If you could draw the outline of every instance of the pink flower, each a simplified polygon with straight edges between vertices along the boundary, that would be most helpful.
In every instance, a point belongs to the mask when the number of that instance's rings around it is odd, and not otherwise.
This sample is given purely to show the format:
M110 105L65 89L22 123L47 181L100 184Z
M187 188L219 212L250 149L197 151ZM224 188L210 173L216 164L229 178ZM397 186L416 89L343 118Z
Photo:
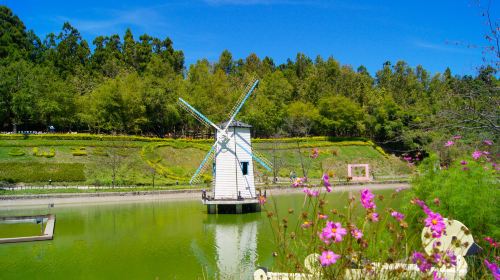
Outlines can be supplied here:
M468 164L467 161L463 160L459 163L462 165L467 165Z
M333 242L329 239L324 237L322 232L320 233L318 233L319 239L325 243L327 245L331 244Z
M482 155L482 152L477 150L475 150L472 154L472 156L474 160L478 160Z
M391 214L391 216L395 218L396 220L400 222L405 218L404 214L400 213L396 211L392 211Z
M340 255L338 255L331 251L323 251L319 259L322 266L329 266L336 263L337 261L340 257Z
M260 205L264 205L265 204L267 200L265 196L261 195L260 195L258 199Z
M451 141L447 141L444 146L447 147L453 146L455 143L454 142L450 140Z
M398 193L406 189L403 187L399 187L395 189L395 192Z
M427 214L432 213L427 205L421 200L416 198L412 200L412 203L416 204L421 207L424 212L425 213Z
M312 223L313 222L308 221L304 221L302 225L300 226L305 229L306 228L307 228L311 227Z
M491 271L492 275L495 280L499 280L500 278L500 269L496 263L491 262L491 263L487 260L485 258L484 262L486 267Z
M456 266L457 264L457 258L453 251L451 250L447 250L445 260L444 260L447 267Z
M344 227L343 229L340 223L334 223L330 221L327 221L327 224L325 228L323 228L322 233L323 236L328 239L333 239L334 242L340 242L342 241L342 237L346 235L347 231Z
M373 200L375 196L369 189L362 189L364 190L360 191L361 195L360 200L362 204L365 209L369 209L373 210L377 207L376 206L373 201Z
M331 192L332 188L331 187L331 183L329 181L329 175L326 173L325 173L322 178L323 182L323 184L325 187L327 191L327 192Z
M444 220L440 214L438 213L430 212L424 222L425 222L425 226L430 228L432 233L433 238L437 238L441 237L442 233L445 231L446 227Z
M379 220L379 214L375 212L371 212L373 213L369 213L368 218L369 221L374 222L378 222Z
M328 215L320 214L318 214L318 218L321 219L326 220L328 217Z
M412 159L412 157L410 156L404 156L403 159L408 162L410 162Z
M319 195L319 191L315 190L312 190L306 187L305 188L304 186L303 191L307 196L312 197L317 197Z
M453 139L458 140L462 138L463 137L459 135L455 135L454 137L453 135Z
M493 145L493 141L491 140L487 140L489 139L483 141L484 144L489 146Z
M426 272L430 270L432 266L432 265L427 259L424 254L423 254L419 252L414 252L412 256L412 262L416 264L421 272Z
M319 155L319 150L316 148L315 147L312 151L312 152L310 157L314 159L316 159Z
M485 237L484 240L488 242L490 246L495 247L493 248L499 247L499 243L494 240L493 238L489 237Z
M356 228L355 228L350 231L352 232L350 232L353 237L358 240L362 238L363 236L363 235L362 231Z
M468 171L470 169L467 167L463 167L462 170L464 171Z
M299 177L296 179L295 180L292 185L294 187L298 187L303 186L306 181L306 179L304 176L303 178Z

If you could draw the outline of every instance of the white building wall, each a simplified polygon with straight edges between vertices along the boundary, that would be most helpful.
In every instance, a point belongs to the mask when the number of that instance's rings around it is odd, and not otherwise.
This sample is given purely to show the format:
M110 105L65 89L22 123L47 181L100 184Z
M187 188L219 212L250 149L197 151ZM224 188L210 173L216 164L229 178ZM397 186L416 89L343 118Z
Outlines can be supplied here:
M250 129L242 127L230 127L228 130L229 141L225 146L217 145L216 150L216 169L214 195L214 199L237 199L239 192L243 198L252 198L256 197L255 190L253 168L253 163L251 155L235 144L235 141L244 147L247 151L252 152L250 134ZM248 174L243 176L240 163L244 161L248 162Z

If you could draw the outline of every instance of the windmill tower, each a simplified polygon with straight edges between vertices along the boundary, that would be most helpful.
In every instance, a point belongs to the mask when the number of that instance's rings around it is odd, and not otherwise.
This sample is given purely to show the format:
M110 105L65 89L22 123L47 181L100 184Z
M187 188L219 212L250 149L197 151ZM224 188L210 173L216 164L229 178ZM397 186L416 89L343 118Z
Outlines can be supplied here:
M190 184L199 182L203 173L212 166L213 181L212 195L202 194L203 202L207 207L208 213L225 212L233 212L237 213L259 211L258 196L255 189L253 160L263 166L266 170L271 171L271 164L264 158L255 154L252 150L250 132L251 126L235 120L235 118L256 87L259 81L256 80L244 91L231 111L229 120L220 124L216 125L184 100L179 98L179 105L205 125L215 128L215 142L204 158L200 165L191 179Z

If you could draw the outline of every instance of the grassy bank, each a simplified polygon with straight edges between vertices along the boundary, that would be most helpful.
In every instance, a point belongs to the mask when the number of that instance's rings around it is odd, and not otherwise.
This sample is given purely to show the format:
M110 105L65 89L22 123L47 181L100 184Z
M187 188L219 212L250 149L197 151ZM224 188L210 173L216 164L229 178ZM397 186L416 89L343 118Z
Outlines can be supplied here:
M115 185L140 186L151 186L154 178L155 186L169 186L186 185L212 143L212 140L164 139L130 136L120 136L77 134L49 135L0 135L0 180L4 183L22 183L36 185L46 185L50 179L56 185L80 185L109 186L115 177ZM388 179L408 175L412 171L406 164L394 156L385 154L383 150L369 141L359 138L342 139L323 137L304 138L253 139L253 149L273 163L278 177L287 178L292 170L299 176L306 172L310 178L320 177L323 170L335 173L336 178L342 180L347 177L347 163L370 163L373 177ZM274 176L256 165L256 179L265 182ZM313 161L310 157L312 148L319 148L319 157Z

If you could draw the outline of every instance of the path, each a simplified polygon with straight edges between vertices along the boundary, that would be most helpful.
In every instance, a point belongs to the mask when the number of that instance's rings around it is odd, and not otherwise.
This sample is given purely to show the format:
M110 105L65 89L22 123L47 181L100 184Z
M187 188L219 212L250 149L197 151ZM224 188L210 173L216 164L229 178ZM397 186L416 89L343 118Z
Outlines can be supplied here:
M0 199L0 209L4 210L14 208L47 208L52 203L54 207L63 206L77 206L87 204L121 203L126 202L161 201L198 200L201 200L201 192L198 190L193 191L186 190L182 191L141 192L113 193L88 193L68 194L38 195L38 198L15 199ZM371 184L340 186L333 187L333 192L354 191L358 191L364 188L368 188L372 190L378 190L404 188L410 188L409 184L405 183L400 183L396 184ZM297 193L302 193L302 188L281 188L269 189L267 192L268 195L277 195Z

